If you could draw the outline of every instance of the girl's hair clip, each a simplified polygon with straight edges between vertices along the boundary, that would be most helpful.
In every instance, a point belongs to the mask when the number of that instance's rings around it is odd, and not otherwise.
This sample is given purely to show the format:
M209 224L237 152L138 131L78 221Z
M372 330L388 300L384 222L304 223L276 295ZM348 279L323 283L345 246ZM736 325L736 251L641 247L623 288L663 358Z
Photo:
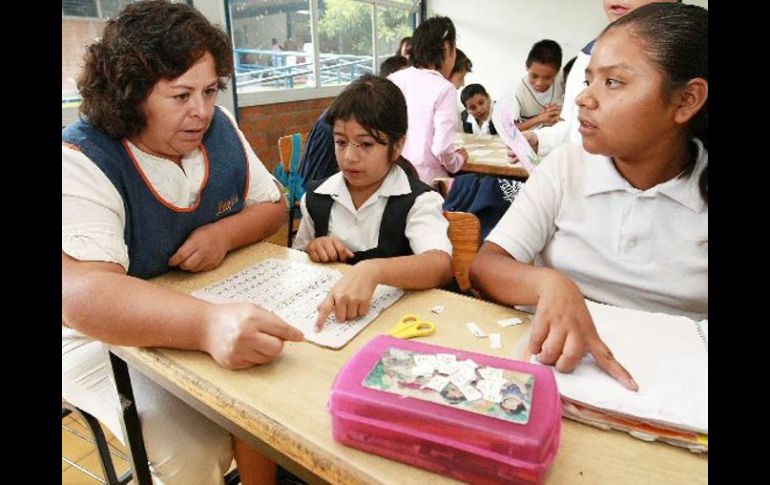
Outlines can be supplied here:
M442 40L446 39L446 38L448 35L448 29L446 29L443 34L441 38L442 38Z

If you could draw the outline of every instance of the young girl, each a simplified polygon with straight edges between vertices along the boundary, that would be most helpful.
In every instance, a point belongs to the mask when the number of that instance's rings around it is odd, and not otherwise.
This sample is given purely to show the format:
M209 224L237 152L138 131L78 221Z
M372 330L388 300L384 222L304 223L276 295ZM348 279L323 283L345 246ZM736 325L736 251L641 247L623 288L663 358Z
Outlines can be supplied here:
M401 91L389 80L366 74L345 89L335 100L327 113L327 121L333 128L336 158L341 171L325 180L312 183L301 202L302 220L293 248L307 251L314 262L346 262L355 265L335 286L319 308L318 329L333 311L338 321L351 320L368 313L372 296L378 283L409 289L422 289L443 286L452 279L451 244L447 235L448 223L441 212L442 198L414 175L414 169L401 155L407 129L407 106Z
M588 351L600 366L629 389L639 388L598 335L583 298L623 307L682 315L699 320L708 317L708 155L706 150L708 125L708 11L699 7L674 3L657 3L638 8L607 27L599 38L586 72L587 86L577 99L583 145L563 145L546 157L487 240L470 270L473 287L495 300L508 304L537 305L529 346L531 352L564 373L572 371ZM529 265L537 256L542 266Z
M389 77L402 91L407 103L409 132L403 150L404 157L411 161L418 172L420 180L429 184L437 177L445 177L460 170L469 156L464 148L456 149L453 144L455 130L459 123L455 88L449 80L454 67L457 55L455 43L455 29L451 19L444 17L435 17L426 20L418 26L413 35L412 56L412 67L393 73Z

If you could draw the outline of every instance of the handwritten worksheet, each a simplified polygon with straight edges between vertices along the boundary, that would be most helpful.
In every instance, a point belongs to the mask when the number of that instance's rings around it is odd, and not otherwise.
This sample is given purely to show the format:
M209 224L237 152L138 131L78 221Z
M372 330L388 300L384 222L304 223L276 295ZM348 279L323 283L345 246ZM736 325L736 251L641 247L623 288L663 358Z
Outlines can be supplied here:
M321 266L294 261L272 258L246 268L227 278L192 293L192 296L215 303L244 301L257 304L281 317L288 323L303 332L306 340L321 346L338 349L345 345L379 315L379 313L399 299L405 293L400 289L379 284L375 291L369 313L355 320L339 323L333 314L328 319L323 329L319 333L313 329L318 315L317 307L327 296L330 290L343 275L340 271Z

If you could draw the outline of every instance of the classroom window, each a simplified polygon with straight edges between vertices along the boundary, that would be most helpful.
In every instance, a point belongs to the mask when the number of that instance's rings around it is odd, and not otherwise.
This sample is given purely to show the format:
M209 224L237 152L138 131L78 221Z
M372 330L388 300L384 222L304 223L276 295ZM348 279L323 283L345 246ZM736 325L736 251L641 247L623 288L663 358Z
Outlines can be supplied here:
M335 95L345 85L365 73L376 73L379 63L394 52L399 39L413 32L421 2L404 0L229 0L227 4L231 34L235 51L236 73L236 93L239 107Z
M82 68L85 48L96 39L100 37L108 19L114 17L127 5L138 0L62 0L62 127L77 120L77 111L81 98L76 86L76 80Z
M108 19L116 14L127 4L132 3L131 0L62 0L62 16Z
M376 68L379 69L379 65L387 58L394 55L401 39L407 36L411 36L416 24L416 14L414 11L390 6L377 6L377 43L378 59L376 63Z

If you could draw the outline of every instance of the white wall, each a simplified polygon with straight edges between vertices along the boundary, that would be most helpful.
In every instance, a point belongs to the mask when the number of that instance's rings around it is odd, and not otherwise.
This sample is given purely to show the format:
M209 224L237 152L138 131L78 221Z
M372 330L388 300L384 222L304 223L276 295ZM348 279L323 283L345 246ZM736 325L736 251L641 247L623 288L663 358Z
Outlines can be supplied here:
M525 73L525 60L532 45L539 40L548 38L557 41L563 50L563 63L574 57L586 43L594 38L608 24L600 0L426 0L428 17L439 15L449 16L454 22L457 32L457 44L473 62L473 72L466 76L466 84L475 83L483 84L493 99L497 99L508 85ZM708 0L689 0L685 2L708 8Z

